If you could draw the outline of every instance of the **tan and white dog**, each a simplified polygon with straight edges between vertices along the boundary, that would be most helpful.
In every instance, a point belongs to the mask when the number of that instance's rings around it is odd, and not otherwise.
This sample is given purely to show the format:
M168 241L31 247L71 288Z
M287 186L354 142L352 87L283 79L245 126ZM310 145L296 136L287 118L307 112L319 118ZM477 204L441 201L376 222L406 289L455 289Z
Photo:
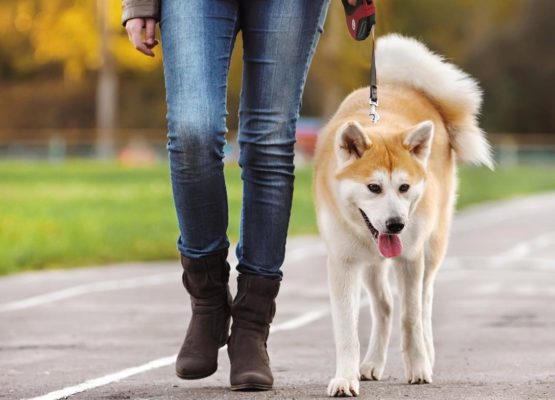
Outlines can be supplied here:
M430 51L418 41L397 35L388 35L377 42L377 55L381 121L373 125L368 116L368 88L357 90L346 98L319 138L316 151L314 190L319 228L328 250L328 272L337 360L336 375L328 385L329 396L356 396L359 392L359 380L379 380L383 374L391 329L392 299L388 281L388 267L393 266L398 282L401 306L401 336L406 378L412 384L431 382L434 353L431 317L434 279L445 254L457 189L456 160L494 167L489 145L477 123L482 95L477 83L469 76ZM371 335L367 353L361 363L358 333L358 320L361 286L366 288L370 298L372 317Z

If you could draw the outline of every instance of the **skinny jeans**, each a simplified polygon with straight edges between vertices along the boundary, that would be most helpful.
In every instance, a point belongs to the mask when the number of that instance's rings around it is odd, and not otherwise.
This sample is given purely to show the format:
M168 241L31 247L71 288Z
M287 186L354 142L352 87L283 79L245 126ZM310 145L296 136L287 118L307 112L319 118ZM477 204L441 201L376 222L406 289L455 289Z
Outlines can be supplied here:
M173 194L180 233L177 243L178 249L185 257L197 259L227 250L230 244L227 234L228 224L228 203L223 164L226 127L226 99L229 64L237 33L241 30L243 41L243 73L240 99L238 140L240 153L239 162L243 186L239 241L236 248L239 272L281 279L294 185L294 149L296 124L307 73L323 27L329 0L162 0L161 5L161 27L167 107L168 148Z

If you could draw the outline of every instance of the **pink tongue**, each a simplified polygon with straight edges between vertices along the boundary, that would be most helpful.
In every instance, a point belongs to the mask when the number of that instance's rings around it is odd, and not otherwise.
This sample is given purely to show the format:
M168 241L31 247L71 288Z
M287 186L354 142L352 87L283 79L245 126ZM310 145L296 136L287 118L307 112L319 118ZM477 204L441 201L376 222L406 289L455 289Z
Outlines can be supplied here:
M401 241L398 235L394 235L384 234L380 233L378 239L378 245L380 252L383 256L387 258L391 258L400 256L403 248Z

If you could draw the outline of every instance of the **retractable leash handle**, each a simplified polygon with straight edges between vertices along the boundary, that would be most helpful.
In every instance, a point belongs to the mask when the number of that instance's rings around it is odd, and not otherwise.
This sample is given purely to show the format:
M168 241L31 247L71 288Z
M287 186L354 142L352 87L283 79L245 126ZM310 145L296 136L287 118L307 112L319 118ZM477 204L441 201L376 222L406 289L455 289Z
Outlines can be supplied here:
M345 10L346 20L349 32L353 38L358 41L365 40L370 35L372 28L375 24L376 20L376 9L373 0L358 0L355 6L350 5L347 0L341 0Z
M372 35L372 63L370 75L370 97L369 102L370 110L369 115L373 123L377 123L380 117L377 111L378 105L377 75L376 71L375 52L375 37L376 9L373 0L358 0L355 6L350 5L347 0L341 0L345 10L347 27L354 40L361 41Z

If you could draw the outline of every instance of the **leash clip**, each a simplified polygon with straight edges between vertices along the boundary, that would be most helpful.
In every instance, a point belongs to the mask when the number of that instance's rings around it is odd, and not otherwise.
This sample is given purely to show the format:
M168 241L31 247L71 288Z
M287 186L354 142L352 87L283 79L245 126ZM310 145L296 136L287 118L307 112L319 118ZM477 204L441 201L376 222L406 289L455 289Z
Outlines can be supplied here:
M380 116L377 110L378 106L378 103L379 102L370 100L369 104L370 106L370 111L369 116L372 122L372 123L376 124L380 119Z
M369 116L372 122L372 123L376 124L380 119L380 117L377 110L378 106L378 84L377 75L376 58L375 54L376 50L375 31L375 25L373 25L371 31L372 42L372 46L371 63L372 61L370 76L370 100L369 98L370 111Z

